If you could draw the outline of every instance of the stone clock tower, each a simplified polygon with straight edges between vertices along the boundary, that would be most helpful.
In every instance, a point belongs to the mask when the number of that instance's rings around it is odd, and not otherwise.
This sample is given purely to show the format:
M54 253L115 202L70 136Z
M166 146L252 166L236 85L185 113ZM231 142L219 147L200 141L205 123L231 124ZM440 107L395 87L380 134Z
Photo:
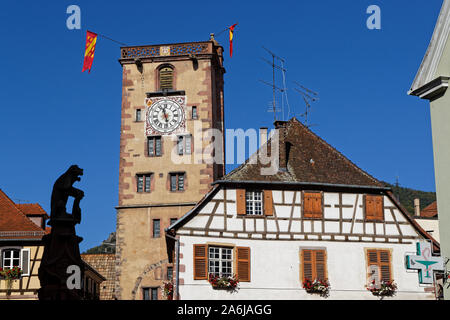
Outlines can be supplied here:
M117 208L117 240L116 283L115 294L118 299L162 299L161 284L174 275L174 266L169 261L164 229L191 209L209 190L213 181L224 174L224 146L223 62L223 48L211 37L210 41L130 47L122 47L120 62L123 69L120 152L119 201Z

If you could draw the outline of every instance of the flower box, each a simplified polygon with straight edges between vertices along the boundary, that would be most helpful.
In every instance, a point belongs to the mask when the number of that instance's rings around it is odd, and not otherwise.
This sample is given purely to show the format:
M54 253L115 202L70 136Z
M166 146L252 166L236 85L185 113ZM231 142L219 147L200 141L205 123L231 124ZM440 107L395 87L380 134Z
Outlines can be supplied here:
M163 286L163 290L164 296L165 296L167 300L173 300L173 297L174 287L172 279L171 281L164 282Z
M232 291L236 290L239 281L236 276L236 275L231 276L233 277L220 277L216 275L212 274L209 274L208 280L210 283L213 289L217 289L228 290Z
M323 297L327 297L329 296L330 284L328 280L317 280L317 279L313 281L308 279L306 279L303 283L303 287L307 293L312 294L317 294Z
M367 287L367 290L371 292L374 296L385 297L390 297L395 295L396 294L397 286L394 281L382 281L379 286L375 286L375 280L373 280L370 286Z

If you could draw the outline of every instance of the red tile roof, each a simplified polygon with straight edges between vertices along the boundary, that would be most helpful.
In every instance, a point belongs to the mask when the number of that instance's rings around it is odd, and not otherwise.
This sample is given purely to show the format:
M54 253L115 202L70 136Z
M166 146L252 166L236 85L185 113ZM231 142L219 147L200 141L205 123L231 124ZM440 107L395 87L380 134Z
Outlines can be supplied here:
M438 215L437 206L437 202L435 201L423 209L420 213L420 217L437 217Z
M21 211L26 215L45 215L47 219L49 217L45 210L37 203L33 203L27 204L29 203L25 204L16 204L16 205L20 211Z
M81 254L82 259L92 267L104 277L107 279L104 281L100 284L100 300L114 300L115 274L115 254L101 254Z
M0 239L40 239L45 234L44 230L40 228L28 218L25 213L21 211L13 201L0 189Z

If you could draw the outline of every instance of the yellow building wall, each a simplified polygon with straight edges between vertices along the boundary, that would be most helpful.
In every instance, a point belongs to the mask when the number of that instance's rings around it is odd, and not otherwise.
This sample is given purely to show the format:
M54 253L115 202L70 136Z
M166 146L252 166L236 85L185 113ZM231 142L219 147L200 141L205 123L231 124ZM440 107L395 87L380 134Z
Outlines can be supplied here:
M6 285L6 280L0 280L0 300L34 300L38 299L37 291L40 287L40 282L38 276L38 270L40 266L40 262L42 258L44 247L39 245L34 246L23 246L23 250L24 249L30 248L30 276L23 276L19 279L13 281L13 284L11 290L10 295L7 294Z

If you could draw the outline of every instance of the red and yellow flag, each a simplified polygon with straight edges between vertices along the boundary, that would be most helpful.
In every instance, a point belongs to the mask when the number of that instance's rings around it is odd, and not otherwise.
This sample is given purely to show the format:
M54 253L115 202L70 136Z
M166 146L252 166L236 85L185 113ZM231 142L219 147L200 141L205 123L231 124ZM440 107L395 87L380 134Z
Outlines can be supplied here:
M86 43L84 59L82 72L83 72L88 69L90 74L90 70L93 62L96 43L97 38L97 34L89 31L87 31Z
M237 24L238 23L234 24L230 27L229 28L230 47L230 57L232 57L233 49L233 37L234 29Z

